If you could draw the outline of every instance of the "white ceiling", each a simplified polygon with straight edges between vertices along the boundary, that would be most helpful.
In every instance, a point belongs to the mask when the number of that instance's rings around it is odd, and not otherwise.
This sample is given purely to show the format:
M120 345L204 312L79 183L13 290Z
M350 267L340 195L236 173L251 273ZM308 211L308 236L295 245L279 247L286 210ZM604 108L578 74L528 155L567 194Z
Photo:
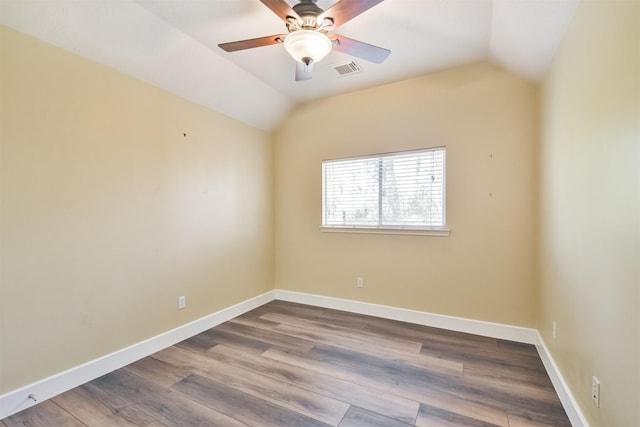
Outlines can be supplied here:
M375 64L335 52L316 64L312 81L294 82L295 64L280 44L230 53L217 48L220 43L287 32L283 23L272 11L257 0L0 0L0 22L6 25L97 62L102 63L256 127L271 130L300 102L396 81L462 64L486 60L503 67L529 80L536 81L543 76L572 17L579 0L386 0L340 27L335 33L389 49L393 52L383 64ZM331 66L352 60L363 70L359 73L340 77ZM317 5L327 10L336 0L318 0ZM286 0L292 6L296 0Z

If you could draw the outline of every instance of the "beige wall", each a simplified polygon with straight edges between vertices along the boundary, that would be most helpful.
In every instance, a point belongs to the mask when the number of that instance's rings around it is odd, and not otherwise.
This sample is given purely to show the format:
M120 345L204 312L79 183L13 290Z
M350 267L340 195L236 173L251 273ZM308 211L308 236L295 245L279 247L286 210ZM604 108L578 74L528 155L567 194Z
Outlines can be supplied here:
M541 276L539 328L544 339L582 409L592 426L615 427L636 427L640 419L640 235L640 1L622 1L598 2L582 2L542 87L541 116L541 215L540 232ZM590 382L593 374L601 381L601 407L597 409L590 399ZM558 325L557 339L553 340L551 326L554 319Z
M276 134L276 288L357 300L468 318L532 327L535 322L535 217L536 112L537 104L535 87L487 64L476 64L380 87L309 103L296 110ZM449 237L321 233L321 160L443 145L447 146L447 222L452 231ZM355 287L357 275L364 277L365 285L361 290Z
M582 2L537 100L536 87L485 63L472 65L302 105L275 134L275 153L268 135L121 74L0 26L0 394L28 384L186 323L275 287L514 325L537 326L588 419L595 426L633 426L640 417L640 266L640 7L637 1ZM442 145L447 145L447 222L452 231L449 237L321 233L321 160ZM602 406L597 410L589 400L590 375L597 375L602 383ZM178 295L187 295L187 310L175 309ZM551 338L551 321L558 321L558 340ZM356 275L365 277L365 288L355 288Z
M0 34L1 92L1 187L0 394L140 341L259 294L273 288L273 154L271 136L116 72L3 27ZM187 295L187 309L177 311L177 296Z

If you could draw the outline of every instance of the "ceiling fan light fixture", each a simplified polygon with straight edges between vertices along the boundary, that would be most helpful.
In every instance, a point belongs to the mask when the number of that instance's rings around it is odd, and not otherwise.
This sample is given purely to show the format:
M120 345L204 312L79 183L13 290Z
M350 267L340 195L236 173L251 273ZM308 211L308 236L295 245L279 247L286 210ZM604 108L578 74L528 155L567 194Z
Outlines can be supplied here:
M284 46L287 52L297 61L308 65L312 63L318 62L328 55L332 48L332 42L325 34L314 30L304 30L304 29L289 33L284 40Z

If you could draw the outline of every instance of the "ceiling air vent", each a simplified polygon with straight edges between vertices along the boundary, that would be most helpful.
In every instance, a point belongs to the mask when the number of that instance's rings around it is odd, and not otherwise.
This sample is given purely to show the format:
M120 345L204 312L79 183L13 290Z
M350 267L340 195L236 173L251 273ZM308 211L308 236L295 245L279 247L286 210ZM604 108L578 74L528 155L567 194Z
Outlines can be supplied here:
M359 73L361 70L359 66L352 59L350 62L342 64L335 64L331 67L337 72L340 77L344 76Z

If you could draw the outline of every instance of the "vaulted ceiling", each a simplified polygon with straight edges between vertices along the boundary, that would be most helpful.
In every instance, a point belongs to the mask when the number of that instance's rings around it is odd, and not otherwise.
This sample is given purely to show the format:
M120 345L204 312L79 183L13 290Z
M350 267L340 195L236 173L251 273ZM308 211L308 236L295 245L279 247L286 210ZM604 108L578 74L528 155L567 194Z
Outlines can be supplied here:
M341 26L336 33L391 50L390 56L380 65L334 51L315 66L312 80L296 82L294 78L295 63L280 44L229 53L217 47L220 43L287 32L283 21L258 0L0 0L0 22L8 26L97 62L104 64L256 127L271 130L300 102L396 81L472 62L489 61L531 81L537 81L544 75L580 0L386 0ZM361 71L341 76L334 67L354 61ZM317 6L328 9L337 0L317 0ZM292 6L296 0L286 0Z

